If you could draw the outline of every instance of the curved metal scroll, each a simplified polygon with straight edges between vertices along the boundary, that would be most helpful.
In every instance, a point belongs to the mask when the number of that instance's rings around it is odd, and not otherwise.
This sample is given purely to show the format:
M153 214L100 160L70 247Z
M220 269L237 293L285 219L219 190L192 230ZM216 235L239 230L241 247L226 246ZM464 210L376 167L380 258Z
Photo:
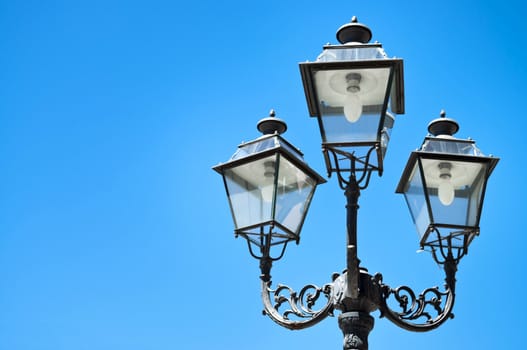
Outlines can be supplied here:
M350 153L333 147L324 147L323 150L327 162L331 163L331 157L335 166L332 170L328 172L328 176L331 176L331 171L336 171L338 182L341 189L346 190L350 184L350 182L343 174L349 172L351 177L357 186L362 190L367 188L373 171L378 170L382 174L381 170L370 163L370 159L372 152L377 150L377 146L372 146L368 151L365 157L360 158L356 157L354 153ZM346 159L350 161L350 169L341 169L339 161L339 157L344 157L341 159Z
M264 315L268 315L272 320L281 326L293 330L303 329L316 324L324 319L328 316L333 316L334 305L332 296L333 290L332 284L327 284L321 287L310 284L305 286L297 293L289 287L284 285L279 285L275 290L271 289L271 281L262 281L262 298L264 306ZM326 304L321 308L317 310L314 307L321 296L325 296L326 300ZM281 307L285 307L284 311L280 311ZM290 319L291 316L296 319Z
M400 327L410 331L421 332L429 331L438 327L448 319L454 317L452 313L455 297L454 290L447 285L445 291L440 291L438 287L430 288L425 289L422 293L417 296L413 290L406 286L401 286L394 289L381 283L383 293L381 305L378 306L381 312L381 317L385 317ZM393 295L394 300L398 302L401 311L394 311L388 305L387 300ZM376 277L379 281L382 277Z

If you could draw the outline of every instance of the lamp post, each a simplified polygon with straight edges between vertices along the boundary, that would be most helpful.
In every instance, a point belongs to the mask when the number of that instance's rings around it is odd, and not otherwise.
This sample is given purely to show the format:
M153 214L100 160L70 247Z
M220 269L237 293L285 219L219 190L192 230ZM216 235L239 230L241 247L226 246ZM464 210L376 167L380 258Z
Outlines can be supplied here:
M292 241L299 242L300 231L316 187L326 181L304 162L301 153L281 136L288 126L273 113L258 123L258 128L264 135L240 146L230 160L213 168L223 176L235 226L235 235L247 239L250 254L260 261L262 296L265 314L281 326L292 330L307 328L340 311L338 322L344 337L344 350L368 349L368 335L375 324L371 312L379 310L381 315L404 329L419 332L435 329L451 317L454 304L457 266L468 250L468 246L479 233L479 224L487 181L499 159L483 155L472 140L462 140L453 136L459 129L458 123L442 112L440 117L429 124L429 134L418 151L412 152L396 191L404 194L420 238L420 246L431 251L433 258L445 270L445 288L431 287L418 294L406 286L393 288L384 283L380 272L372 275L360 265L357 249L357 219L359 194L368 187L372 172L382 175L383 163L396 113L404 113L403 63L401 59L388 58L380 44L368 44L372 32L354 18L352 22L341 27L336 34L341 45L326 45L316 62L299 64L310 114L318 119L328 177L334 174L346 198L347 236L346 270L341 274L333 274L331 282L322 286L306 285L298 292L281 283L272 289L271 269L273 262L283 257L287 244Z

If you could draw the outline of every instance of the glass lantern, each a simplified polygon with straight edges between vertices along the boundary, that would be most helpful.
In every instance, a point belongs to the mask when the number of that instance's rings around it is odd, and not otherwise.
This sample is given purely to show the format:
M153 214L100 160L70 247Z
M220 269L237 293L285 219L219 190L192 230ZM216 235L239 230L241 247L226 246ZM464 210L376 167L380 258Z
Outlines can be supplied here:
M479 233L479 224L487 181L499 159L483 155L472 139L464 140L453 137L459 128L457 123L452 119L446 118L443 111L442 117L431 122L428 129L432 136L427 136L419 150L412 152L399 183L396 192L404 194L420 238L420 244L422 248L428 246L432 248L446 246L466 251L472 241Z
M241 144L230 160L213 168L223 176L225 186L234 222L236 236L241 236L247 239L252 253L252 246L257 246L261 252L268 253L270 249L276 246L284 246L291 241L299 242L300 232L316 187L326 181L304 162L302 153L283 138L280 134L286 130L286 124L275 116L273 111L271 117L261 120L257 128L265 134L255 140Z
M365 166L382 174L383 162L396 114L404 114L403 59L388 58L380 43L368 44L371 37L371 31L354 17L352 22L341 27L336 34L341 45L326 45L315 62L300 63L300 68L310 116L318 118L323 148L326 154L326 164L329 175L335 171L349 169L349 164L339 164L327 155L327 150L334 150L338 153L352 155L356 158L364 160L373 148L375 156L364 162Z

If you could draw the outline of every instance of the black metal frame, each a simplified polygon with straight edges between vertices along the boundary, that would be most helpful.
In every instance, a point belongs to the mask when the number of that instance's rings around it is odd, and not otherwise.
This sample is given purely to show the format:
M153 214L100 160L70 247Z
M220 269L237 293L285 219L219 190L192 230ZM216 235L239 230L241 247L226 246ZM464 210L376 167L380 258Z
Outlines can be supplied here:
M449 240L447 245L452 248L452 244L451 239L454 237L463 236L463 241L462 246L457 249L463 251L456 255L463 256L467 254L468 248L474 237L479 236L479 226L486 189L486 180L481 191L481 197L476 216L476 221L474 226L456 225L436 222L433 212L423 167L422 163L422 159L440 160L461 162L484 163L488 165L487 169L485 174L479 175L488 178L497 164L498 159L491 157L429 152L427 151L415 151L411 153L400 182L396 190L397 193L404 193L403 187L406 179L409 179L411 173L416 165L422 179L425 200L430 219L430 224L427 230L421 238L420 244L422 248L426 247L430 247L435 261L440 263L435 252L438 247L441 252L444 248L444 241ZM442 237L439 231L440 228L454 230L450 232L448 237ZM456 139L455 142L465 142L471 145L475 142L471 140L462 140ZM429 236L435 233L437 236L437 240L429 241ZM437 138L430 137L426 137L425 142L428 140L437 140Z
M262 278L266 278L269 273L272 262L278 260L284 255L287 245L291 241L295 241L298 245L300 238L300 232L305 220L305 215L299 224L297 232L292 231L275 220L275 212L270 216L274 219L248 226L236 228L234 232L236 237L240 236L246 239L250 253L254 258L259 259L262 270ZM228 197L230 197L230 193L224 173L226 169L229 169L266 158L270 156L276 156L278 163L282 157L315 180L319 184L327 181L323 178L299 158L303 156L302 152L295 147L281 136L277 129L275 133L269 132L257 139L246 143L242 143L238 148L262 141L268 138L277 138L280 142L273 147L256 153L249 156L229 161L218 165L212 168L222 175L224 186ZM258 123L258 128L266 131L275 130L272 128L281 127L282 132L288 128L283 121L276 122L274 115L274 111L271 111L271 116L263 119ZM279 245L283 245L280 249L278 256L271 257L271 247ZM235 213L230 200L229 201L229 208L236 227L238 226ZM306 213L311 202L314 191L307 200ZM259 246L260 254L256 253L252 246ZM276 232L275 228L279 228L283 233ZM293 153L296 152L298 156Z
M316 72L326 70L350 70L349 62L345 61L327 62L301 63L300 68L310 116L315 117L316 115L323 144L323 150L328 176L333 172L339 173L344 170L339 168L339 163L336 154L342 155L348 158L352 157L357 158L341 149L348 147L372 147L366 156L368 158L360 163L372 165L368 161L373 149L377 152L378 166L373 168L382 176L383 170L383 156L380 144L380 136L383 131L385 118L387 118L388 110L388 102L393 91L398 92L392 102L391 110L395 113L404 113L404 102L403 61L402 59L384 59L380 60L353 61L353 69L368 68L389 68L390 72L386 88L385 97L379 113L381 116L377 130L378 137L375 142L347 142L331 143L327 142L321 107L319 103L314 81ZM371 46L372 47L383 47L379 44L364 44L361 46L354 45L324 46L325 49L329 48L336 49ZM333 168L328 152L331 152L335 165ZM350 168L349 171L355 171Z

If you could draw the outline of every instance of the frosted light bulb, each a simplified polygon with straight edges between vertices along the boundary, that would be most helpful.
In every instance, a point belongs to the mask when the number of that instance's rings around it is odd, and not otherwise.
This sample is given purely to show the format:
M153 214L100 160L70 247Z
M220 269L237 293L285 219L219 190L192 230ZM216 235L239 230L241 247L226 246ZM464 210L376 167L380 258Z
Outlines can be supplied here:
M267 202L271 202L273 198L273 193L274 187L272 183L261 187L261 189L260 189L263 201Z
M440 201L443 205L448 206L453 202L455 195L454 187L450 181L450 179L446 179L442 181L441 182L438 187L438 196Z
M260 188L261 194L263 201L267 202L271 202L273 198L274 190L274 181L275 165L275 161L265 161L264 164L264 184Z
M344 105L344 114L347 120L351 123L357 122L362 114L363 105L359 97L355 94L351 93L346 98Z
M454 187L451 181L451 176L452 178L451 172L452 164L448 162L442 162L438 164L440 181L438 188L438 196L441 203L446 206L450 205L453 201L455 196Z

